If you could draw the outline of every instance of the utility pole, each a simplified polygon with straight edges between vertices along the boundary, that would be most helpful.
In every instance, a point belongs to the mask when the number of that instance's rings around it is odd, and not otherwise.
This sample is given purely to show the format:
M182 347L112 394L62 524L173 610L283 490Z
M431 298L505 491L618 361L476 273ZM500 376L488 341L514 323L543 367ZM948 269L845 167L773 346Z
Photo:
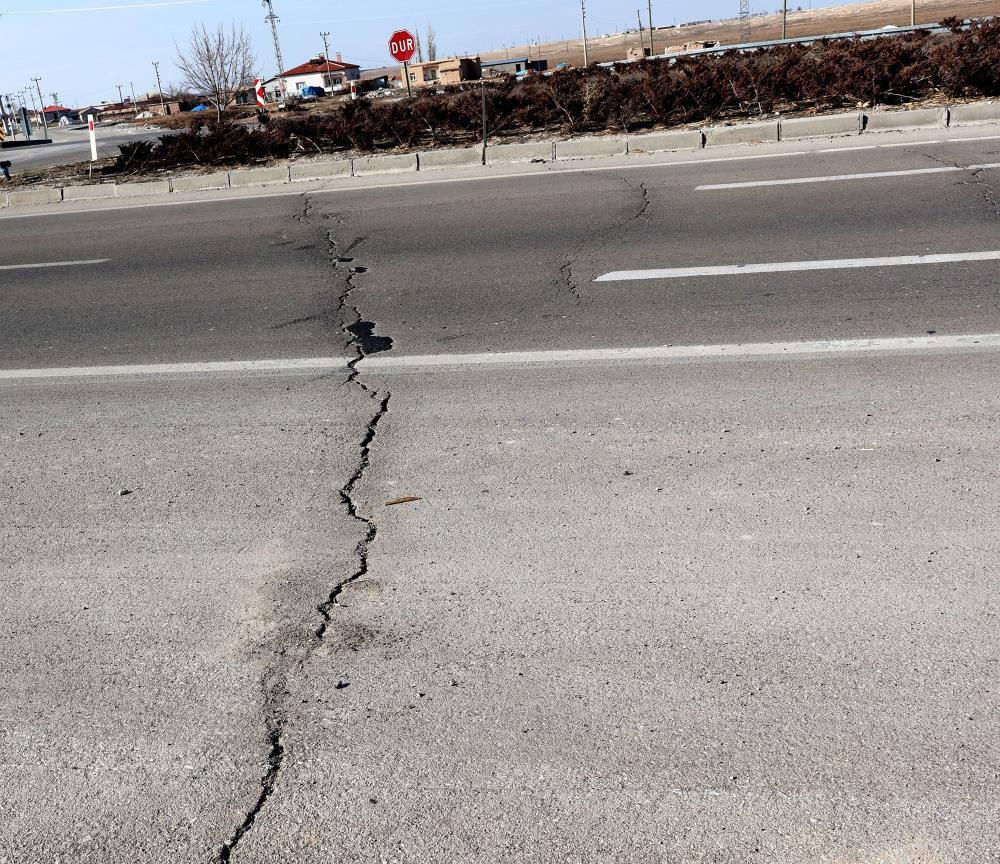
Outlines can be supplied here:
M134 82L129 82L132 98L132 103L134 107L137 103L134 87Z
M640 45L641 53L645 54L646 50L644 40L644 35L643 33L644 29L641 20L641 15L640 10L637 10L638 29L638 33L640 41Z
M588 44L587 39L586 23L585 0L580 0L581 12L582 35L584 62L584 67L589 66Z
M911 0L911 22L910 20L911 27L916 27L916 0Z
M787 0L783 0L782 27L782 40L787 39L787 13L788 11Z
M278 67L277 73L279 82L279 87L282 94L286 93L286 88L285 81L282 74L284 71L277 26L279 19L274 12L272 4L272 0L262 0L262 5L268 10L268 14L264 20L269 23L271 28L275 57Z
M124 101L122 93L122 89L124 85L120 84L116 84L119 94L119 105L124 105Z
M161 104L161 116L166 116L166 112L160 77L159 70L159 61L152 61L156 76L157 86L157 91L158 91Z
M652 6L652 0L647 0L648 4L648 14L649 36L650 57L655 55L653 40Z
M741 40L745 43L750 42L752 37L751 18L750 0L740 0L740 28Z
M36 77L32 79L35 83L37 89L40 106L40 111L43 124L44 138L48 138L47 122L44 110L44 103L40 86L40 78Z
M323 55L328 70L329 64L329 51L328 42L329 32L324 32L320 33L324 46L324 51ZM332 90L329 73L327 72L324 76L324 84Z

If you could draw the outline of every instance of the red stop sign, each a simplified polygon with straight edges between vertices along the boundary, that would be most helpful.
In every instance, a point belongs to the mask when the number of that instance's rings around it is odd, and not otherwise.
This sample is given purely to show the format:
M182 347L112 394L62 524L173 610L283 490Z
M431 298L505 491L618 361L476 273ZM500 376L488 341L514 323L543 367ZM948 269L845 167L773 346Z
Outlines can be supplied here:
M415 52L416 42L415 38L408 30L400 30L393 33L389 40L389 48L390 54L396 62L404 63L408 62L413 56Z

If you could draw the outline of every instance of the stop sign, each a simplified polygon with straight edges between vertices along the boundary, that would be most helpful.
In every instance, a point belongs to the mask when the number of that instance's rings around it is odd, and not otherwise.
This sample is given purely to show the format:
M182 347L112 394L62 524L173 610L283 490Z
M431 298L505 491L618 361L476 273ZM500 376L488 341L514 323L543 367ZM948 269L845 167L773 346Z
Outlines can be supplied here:
M414 55L416 42L414 37L408 30L398 30L391 35L389 42L389 48L390 54L396 62L404 63L408 62Z

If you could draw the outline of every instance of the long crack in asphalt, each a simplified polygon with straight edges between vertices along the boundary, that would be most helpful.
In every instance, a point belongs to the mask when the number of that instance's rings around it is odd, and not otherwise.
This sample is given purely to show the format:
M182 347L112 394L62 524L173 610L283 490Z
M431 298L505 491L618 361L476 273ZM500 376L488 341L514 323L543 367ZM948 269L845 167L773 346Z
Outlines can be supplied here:
M350 517L363 527L363 533L355 548L356 566L352 573L333 587L328 595L316 608L320 618L306 651L300 657L296 665L301 667L325 639L343 591L368 573L369 550L378 533L377 524L359 508L353 494L369 468L372 446L376 438L379 424L388 412L391 392L372 389L360 379L358 365L368 355L391 350L392 338L376 335L376 323L364 319L358 307L351 302L357 276L368 271L365 267L356 265L351 253L366 240L362 237L356 238L341 251L333 229L327 229L324 235L330 266L344 277L333 312L307 316L280 326L320 319L335 320L355 355L347 364L349 371L344 383L361 389L375 406L359 444L360 453L357 465L339 491L340 499ZM258 797L228 840L221 846L216 860L221 864L228 864L241 841L251 829L275 790L285 759L284 734L288 719L285 703L289 674L286 668L275 667L266 674L262 682L267 745L267 768L261 779ZM305 195L302 213L293 217L301 224L309 224L315 213L310 195ZM343 227L344 220L335 214L330 217Z

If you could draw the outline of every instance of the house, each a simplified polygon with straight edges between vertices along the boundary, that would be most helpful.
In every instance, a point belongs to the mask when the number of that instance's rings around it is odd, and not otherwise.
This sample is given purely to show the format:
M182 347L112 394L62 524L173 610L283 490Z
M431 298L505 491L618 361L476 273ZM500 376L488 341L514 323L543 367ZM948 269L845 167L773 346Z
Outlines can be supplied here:
M69 123L73 123L77 122L79 118L79 113L75 110L64 107L60 105L52 105L43 108L42 112L47 123L55 125L65 117Z
M350 82L360 80L361 74L359 65L344 62L339 52L335 61L328 60L322 55L316 55L303 64L284 71L264 83L265 94L269 101L280 101L286 94L291 95L297 94L310 87L320 87L329 93L342 92Z
M504 74L510 74L515 76L548 71L548 61L544 59L533 60L525 58L514 58L486 61L481 61L482 73L483 78L497 77Z
M466 81L480 80L482 76L480 57L470 58L460 58L456 57L442 60L409 65L409 72L410 84L415 87L429 87L453 85Z

